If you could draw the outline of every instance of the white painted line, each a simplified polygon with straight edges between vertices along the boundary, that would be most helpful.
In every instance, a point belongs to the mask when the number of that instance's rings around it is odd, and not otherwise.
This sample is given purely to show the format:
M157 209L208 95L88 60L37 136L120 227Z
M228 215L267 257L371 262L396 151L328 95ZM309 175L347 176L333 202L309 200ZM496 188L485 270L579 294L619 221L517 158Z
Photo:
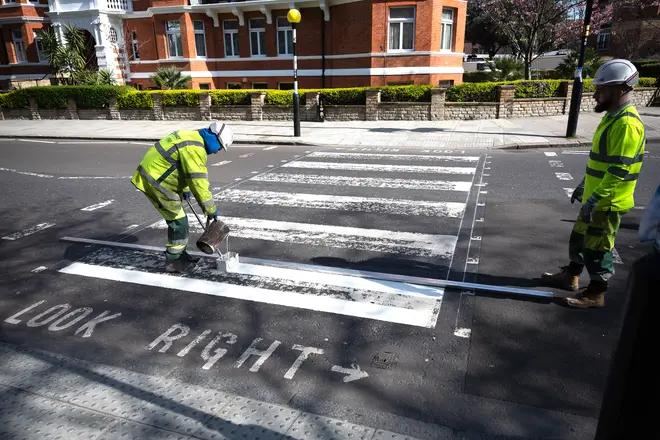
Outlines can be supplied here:
M60 270L62 273L156 287L172 289L210 295L291 307L377 320L421 327L431 328L435 327L434 316L437 312L437 301L429 301L436 306L423 310L413 310L361 302L349 301L330 297L304 294L247 286L222 283L167 275L91 265L76 262Z
M138 224L131 224L133 225L129 225L126 229L127 230L131 230L136 228L140 225Z
M467 328L456 328L454 334L455 336L463 338L470 338L471 334L471 329Z
M236 178L233 180L238 181L242 180L242 178Z
M14 241L48 228L55 226L55 223L40 223L33 227L26 229L22 231L16 232L10 235L2 237L1 239Z
M154 143L140 142L128 142L131 144L135 145L152 146L153 144Z
M264 151L272 150L278 148L278 146L269 146L271 147L267 147L262 150Z
M99 209L100 209L113 203L115 199L111 199L97 204L86 207L81 209L81 211L93 211Z
M133 176L61 176L56 179L63 180L87 180L118 179L129 179Z
M33 273L39 273L45 270L47 270L47 267L45 266L40 266L30 271Z
M39 140L31 139L17 139L17 141L18 141L34 143L55 144L57 142L53 141Z
M249 179L254 181L282 183L303 184L309 184L333 186L342 186L403 189L414 189L438 191L440 190L453 191L469 191L472 183L468 181L446 181L403 179L373 178L342 176L329 176L305 174L268 173Z
M18 171L14 169L4 168L0 168L0 171L11 172L22 175L26 175L31 176L45 178L52 178L55 176L50 175L31 172Z
M246 158L250 157L254 155L254 153L247 153L242 155L238 156L241 158Z
M467 264L479 264L479 258L468 258L467 260Z
M231 163L231 161L221 161L216 163L210 165L215 167L225 165Z
M612 248L612 250L613 262L616 264L623 264L623 261L618 252L615 248Z
M384 213L400 215L424 215L440 217L461 218L465 208L465 203L455 202L435 202L412 200L368 197L339 196L320 194L294 193L265 191L238 190L234 189L222 192L215 196L215 200L234 203L251 203L259 205L281 206L297 208L302 208Z
M573 196L572 195L575 189L573 188L563 188L563 189L566 193L566 194L569 198Z
M562 154L566 154L581 155L587 155L591 152L589 151L562 151Z
M397 172L424 173L457 174L464 175L475 174L476 168L471 167L453 167L433 166L391 165L371 164L349 163L320 162L302 161L294 161L281 166L289 168L320 169L346 170L355 171Z
M450 156L428 155L387 154L357 153L320 152L315 152L307 156L311 158L326 158L349 159L372 159L379 160L388 159L406 161L440 161L473 162L477 162L480 158L477 156Z
M560 180L573 180L573 177L568 173L555 173L557 178Z
M645 206L636 206L632 209L639 210L643 210L647 207Z
M297 223L247 218L221 217L222 221L231 229L231 238L239 238L291 243L315 246L321 246L377 252L411 255L423 257L450 258L453 254L456 244L456 235L438 235L371 229L304 223ZM193 214L189 214L189 222L191 231L198 233L203 232ZM149 226L155 229L167 229L167 224L163 219Z
M557 156L557 153L555 152L544 152L545 156L549 157L553 157Z
M555 167L560 168L564 167L563 163L561 161L555 160L550 160L549 162L551 167Z

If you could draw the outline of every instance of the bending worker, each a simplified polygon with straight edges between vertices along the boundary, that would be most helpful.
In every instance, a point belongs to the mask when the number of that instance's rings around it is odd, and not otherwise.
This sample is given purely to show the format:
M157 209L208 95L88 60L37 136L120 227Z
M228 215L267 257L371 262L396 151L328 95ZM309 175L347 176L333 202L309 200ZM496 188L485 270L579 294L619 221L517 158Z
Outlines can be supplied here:
M189 200L193 195L209 219L214 219L219 215L208 186L207 155L216 153L221 149L225 150L233 144L233 133L230 127L223 123L213 122L209 127L196 130L178 130L163 138L148 150L133 176L131 181L137 189L144 193L168 224L168 240L166 246L166 261L165 270L171 273L182 272L192 263L197 262L198 258L193 257L185 251L189 234L188 219L182 205L181 198Z
M630 93L639 80L639 73L633 64L626 60L614 59L603 64L596 73L592 83L595 87L596 113L606 112L594 134L585 177L572 194L571 203L578 199L582 204L579 215L571 233L569 243L570 264L555 274L544 273L542 280L552 286L577 292L579 288L579 278L585 266L591 280L585 291L565 300L569 306L580 308L603 307L605 295L608 289L608 281L614 274L612 250L622 217L634 207L634 194L645 151L645 129L639 114L630 101Z

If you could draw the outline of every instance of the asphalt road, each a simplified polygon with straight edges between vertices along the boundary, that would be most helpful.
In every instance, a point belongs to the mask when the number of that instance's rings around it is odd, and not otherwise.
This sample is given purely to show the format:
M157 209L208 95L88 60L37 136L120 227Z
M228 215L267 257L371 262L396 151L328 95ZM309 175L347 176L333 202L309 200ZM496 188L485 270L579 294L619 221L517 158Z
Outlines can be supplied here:
M628 265L648 249L637 242L636 231L642 209L627 214L616 246L620 259L605 310L573 311L551 301L499 294L479 295L454 289L392 293L390 284L373 282L370 286L342 285L341 277L315 275L310 279L281 270L226 275L213 273L214 261L206 260L182 277L162 275L163 254L142 249L89 246L59 240L66 236L161 247L167 234L153 207L128 181L148 145L136 143L1 140L0 145L1 168L0 280L1 340L69 356L181 380L348 421L402 432L405 418L448 426L456 430L520 437L588 439L593 433L611 352L616 338ZM577 212L563 188L573 188L582 176L587 157L583 150L463 151L280 147L250 146L210 157L210 180L222 215L233 230L230 245L240 256L542 290L534 279L566 262L568 236ZM659 183L660 145L651 144L638 186L637 204L644 207ZM72 320L54 326L55 318L75 310ZM201 231L191 215L192 246Z

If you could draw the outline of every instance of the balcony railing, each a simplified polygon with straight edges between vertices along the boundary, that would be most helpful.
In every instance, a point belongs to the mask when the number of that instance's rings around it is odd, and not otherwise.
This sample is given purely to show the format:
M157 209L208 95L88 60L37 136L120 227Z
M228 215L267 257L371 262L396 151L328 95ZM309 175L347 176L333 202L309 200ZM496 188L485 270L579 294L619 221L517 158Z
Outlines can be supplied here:
M249 0L189 0L189 2L191 6L200 5L215 4L232 3L238 3L247 1Z
M132 11L132 0L97 0L101 4L105 2L107 10L120 11Z

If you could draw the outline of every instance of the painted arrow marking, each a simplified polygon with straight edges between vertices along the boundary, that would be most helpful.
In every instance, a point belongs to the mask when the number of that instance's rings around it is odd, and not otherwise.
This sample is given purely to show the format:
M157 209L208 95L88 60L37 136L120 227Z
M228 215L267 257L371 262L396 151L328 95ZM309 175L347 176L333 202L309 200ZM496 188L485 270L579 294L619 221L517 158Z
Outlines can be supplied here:
M347 382L346 383L365 378L369 376L367 372L360 369L359 366L353 365L349 368L341 367L337 365L333 365L331 371L341 373L347 375L343 378L343 382Z

